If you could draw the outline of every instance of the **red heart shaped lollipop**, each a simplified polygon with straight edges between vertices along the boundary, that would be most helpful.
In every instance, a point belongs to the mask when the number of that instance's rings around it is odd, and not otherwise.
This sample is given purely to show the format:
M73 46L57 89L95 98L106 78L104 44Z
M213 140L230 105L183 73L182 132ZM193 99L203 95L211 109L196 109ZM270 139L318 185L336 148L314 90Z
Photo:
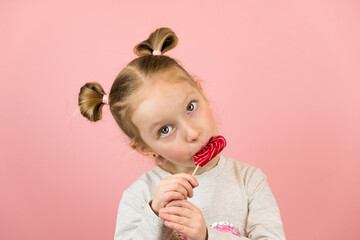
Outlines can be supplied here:
M209 140L208 144L197 153L193 156L194 160L196 166L200 165L202 167L210 161L222 151L226 145L226 141L224 137L220 135L213 137Z

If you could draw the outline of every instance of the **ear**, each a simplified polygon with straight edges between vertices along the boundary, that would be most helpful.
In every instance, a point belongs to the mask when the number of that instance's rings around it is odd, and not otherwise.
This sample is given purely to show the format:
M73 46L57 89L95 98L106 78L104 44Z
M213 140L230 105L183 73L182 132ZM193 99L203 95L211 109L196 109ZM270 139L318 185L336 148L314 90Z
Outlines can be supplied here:
M134 150L145 156L150 158L154 158L153 155L154 154L155 154L149 147L144 145L144 144L137 142L132 141L130 144L130 147Z

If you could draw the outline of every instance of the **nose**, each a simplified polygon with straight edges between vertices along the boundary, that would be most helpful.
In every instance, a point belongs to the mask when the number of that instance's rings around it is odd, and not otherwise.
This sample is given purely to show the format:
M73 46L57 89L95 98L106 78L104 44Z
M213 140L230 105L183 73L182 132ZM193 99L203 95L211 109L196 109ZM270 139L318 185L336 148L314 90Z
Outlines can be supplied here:
M184 125L186 141L189 142L194 142L198 141L200 136L201 136L201 130L193 123L189 120L187 120Z

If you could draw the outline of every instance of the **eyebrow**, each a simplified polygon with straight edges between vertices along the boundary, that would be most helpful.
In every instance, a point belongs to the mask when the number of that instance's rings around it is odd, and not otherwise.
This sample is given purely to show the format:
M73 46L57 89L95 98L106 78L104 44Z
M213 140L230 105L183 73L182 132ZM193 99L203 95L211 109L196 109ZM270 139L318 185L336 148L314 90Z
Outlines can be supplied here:
M151 124L149 128L150 132L152 132L155 126L163 122L163 120L159 120L159 121L154 122L156 123ZM183 103L184 105L187 101L188 97L192 94L196 92L197 91L193 90L189 92L184 99Z

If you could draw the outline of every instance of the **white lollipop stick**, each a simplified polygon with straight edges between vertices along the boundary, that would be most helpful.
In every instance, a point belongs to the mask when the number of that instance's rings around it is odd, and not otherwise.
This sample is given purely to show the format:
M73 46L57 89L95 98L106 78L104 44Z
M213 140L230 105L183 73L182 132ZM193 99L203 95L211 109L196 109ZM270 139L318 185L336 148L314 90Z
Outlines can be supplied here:
M201 164L198 164L195 169L193 173L192 172L192 176L194 176L198 169L200 165Z

